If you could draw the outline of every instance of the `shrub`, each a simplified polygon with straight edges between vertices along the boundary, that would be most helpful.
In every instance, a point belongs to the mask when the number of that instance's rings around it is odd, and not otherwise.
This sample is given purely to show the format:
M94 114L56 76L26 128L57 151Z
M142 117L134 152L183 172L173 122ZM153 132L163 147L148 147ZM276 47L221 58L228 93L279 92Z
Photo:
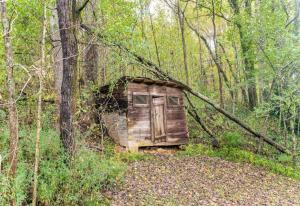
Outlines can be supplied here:
M292 156L284 154L280 154L282 155L279 155L277 159L278 159L279 162L284 163L288 163L292 162Z
M245 144L245 140L242 137L238 132L226 132L224 135L223 140L226 146L229 147L240 147L244 145Z

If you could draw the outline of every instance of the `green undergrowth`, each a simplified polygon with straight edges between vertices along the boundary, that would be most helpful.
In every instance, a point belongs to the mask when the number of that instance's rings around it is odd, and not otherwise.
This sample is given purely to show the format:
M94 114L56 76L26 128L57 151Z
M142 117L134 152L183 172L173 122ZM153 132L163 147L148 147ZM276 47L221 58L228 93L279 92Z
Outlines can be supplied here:
M203 156L218 157L222 159L240 163L249 163L253 165L261 167L271 172L289 177L300 180L300 168L294 168L291 166L283 165L280 161L284 160L289 158L286 156L282 156L277 159L279 160L272 160L267 158L242 149L231 147L223 147L219 149L212 149L211 147L200 144L191 144L184 147L184 151L181 151L176 154L179 156L199 156L197 155ZM282 158L282 160L279 159Z
M140 152L136 152L120 151L116 151L116 145L112 140L111 138L108 138L104 140L104 154L105 158L111 158L124 163L129 163L133 162L138 161L148 160L153 158L153 156L149 154L147 154Z
M149 160L153 158L154 157L148 154L137 152L120 152L115 155L115 158L123 162L128 163L134 162L136 161L140 161Z
M109 200L101 194L103 190L112 190L119 186L122 182L127 165L110 150L111 154L102 155L98 152L91 151L78 141L76 153L72 160L68 160L62 147L60 139L56 131L50 128L43 128L41 136L41 155L39 170L38 201L39 205L109 205ZM7 173L9 165L8 163L9 133L7 128L3 126L0 129L0 154L3 158L2 166L4 167L0 175L0 205L9 205L9 200L12 198L16 199L18 205L31 205L34 161L35 131L28 128L20 128L20 137L18 153L18 166L15 180L9 179Z

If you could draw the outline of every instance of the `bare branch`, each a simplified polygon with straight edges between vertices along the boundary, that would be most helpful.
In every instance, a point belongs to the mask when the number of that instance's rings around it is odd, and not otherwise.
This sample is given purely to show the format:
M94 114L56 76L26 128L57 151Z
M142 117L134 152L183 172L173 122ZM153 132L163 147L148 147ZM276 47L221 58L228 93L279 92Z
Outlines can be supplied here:
M289 25L298 20L300 13L300 0L297 0L296 3L295 7L296 5L296 13L294 17L288 22L287 23L285 26L286 29Z
M79 15L84 8L85 8L87 4L90 0L85 0L82 5L78 8L76 9L76 13Z

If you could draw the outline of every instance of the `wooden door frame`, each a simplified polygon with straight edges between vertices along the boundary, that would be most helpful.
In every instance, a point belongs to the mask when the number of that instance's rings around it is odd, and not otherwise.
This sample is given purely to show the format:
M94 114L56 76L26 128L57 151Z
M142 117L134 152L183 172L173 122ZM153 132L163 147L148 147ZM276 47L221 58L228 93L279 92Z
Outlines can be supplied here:
M156 93L158 94L150 94L150 117L151 135L151 140L154 144L156 139L155 130L154 113L154 107L153 100L156 96L158 98L163 98L163 119L163 123L165 135L164 135L160 137L165 137L167 142L167 113L166 108L167 110L166 99L166 94L162 94Z

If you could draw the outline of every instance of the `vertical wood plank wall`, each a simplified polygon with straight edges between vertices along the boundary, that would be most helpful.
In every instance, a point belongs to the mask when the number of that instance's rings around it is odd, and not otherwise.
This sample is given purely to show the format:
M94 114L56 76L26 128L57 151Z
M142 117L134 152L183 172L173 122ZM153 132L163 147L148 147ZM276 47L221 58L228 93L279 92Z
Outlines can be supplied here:
M104 115L103 113L103 119L108 130L108 134L119 144L123 146L134 148L142 146L165 145L173 145L184 144L188 142L188 132L185 109L184 106L184 98L183 93L179 88L171 87L164 85L128 82L127 85L120 85L113 89L112 96L108 95L108 88L104 89L102 97L104 99L108 97L111 99L107 103L110 107ZM164 116L163 125L166 136L155 138L154 126L153 107L152 99L157 97L163 97L164 101ZM148 105L133 105L133 95L148 95ZM180 104L175 106L169 105L168 102L168 96L178 97Z
M153 99L149 98L149 107L139 107L133 106L132 97L133 93L147 93L151 96L165 96L165 124L167 139L166 146L168 142L175 143L186 142L188 137L188 133L183 98L183 94L181 90L177 88L170 87L157 85L150 85L139 83L128 83L128 111L127 115L128 127L128 137L135 139L137 141L145 143L144 139L145 140L151 140L154 134L151 128L153 128L153 124L151 114L152 100ZM167 95L178 97L180 102L180 106L168 106L167 101Z
M145 84L129 83L128 86L127 90L128 94L128 110L127 114L128 128L128 134L129 138L132 138L139 141L147 140L151 140L151 128L150 123L151 125L151 119L150 106L147 107L143 106L137 107L133 107L132 97L135 92L139 93L143 93L147 94L149 86Z

